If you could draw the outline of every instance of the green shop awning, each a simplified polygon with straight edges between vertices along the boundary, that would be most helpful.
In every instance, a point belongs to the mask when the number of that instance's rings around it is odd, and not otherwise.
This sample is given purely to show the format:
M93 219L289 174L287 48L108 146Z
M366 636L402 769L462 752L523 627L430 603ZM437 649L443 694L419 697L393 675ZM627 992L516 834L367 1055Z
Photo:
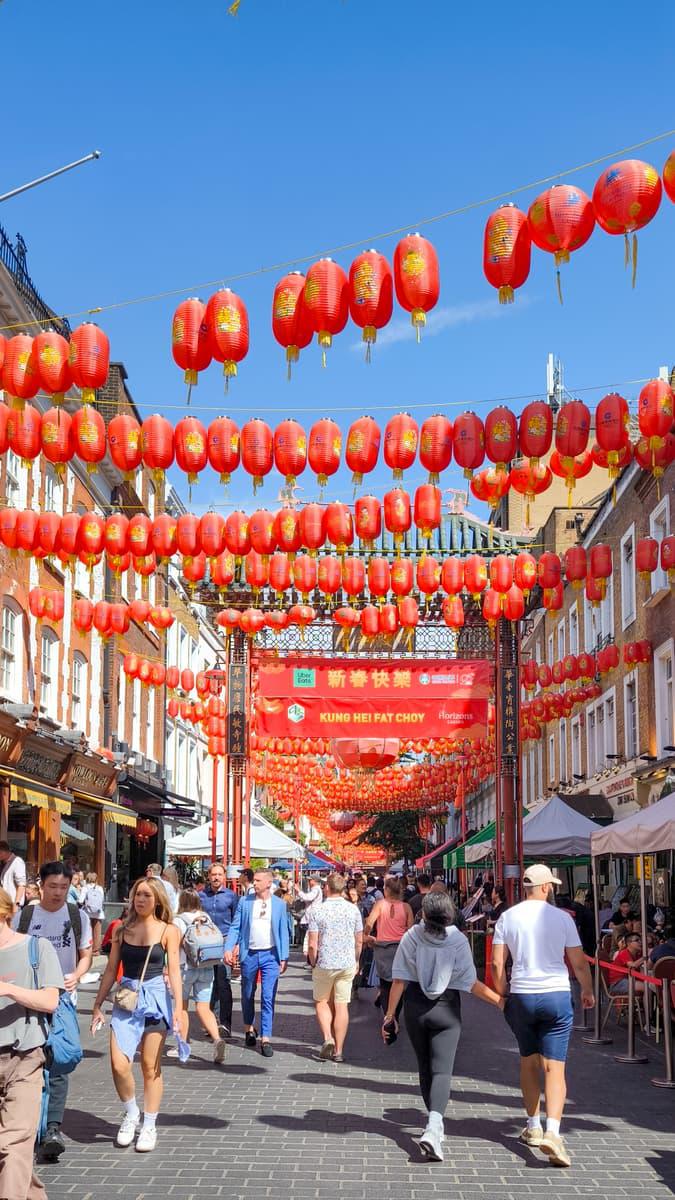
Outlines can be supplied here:
M446 870L466 867L465 847L481 844L496 839L496 821L493 820L484 828L474 834L463 843L455 848L444 857L444 866ZM523 808L523 815L527 816L528 810ZM480 869L480 864L476 864L476 869Z

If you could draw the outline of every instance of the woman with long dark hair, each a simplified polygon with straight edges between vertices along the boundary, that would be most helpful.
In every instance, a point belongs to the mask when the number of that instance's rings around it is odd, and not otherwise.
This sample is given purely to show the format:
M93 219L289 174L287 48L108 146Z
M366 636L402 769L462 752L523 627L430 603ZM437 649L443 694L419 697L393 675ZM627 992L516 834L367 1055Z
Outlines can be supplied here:
M468 941L455 925L456 909L447 893L431 892L424 896L421 922L408 930L400 942L392 967L392 980L382 1030L383 1039L388 1045L398 1033L396 1010L403 997L406 1028L417 1058L421 1093L428 1115L427 1124L419 1140L420 1148L434 1161L443 1161L442 1143L444 1135L443 1118L450 1094L455 1055L461 1031L460 991L470 992L502 1009L505 1003L497 993L478 981Z
M180 932L174 925L166 890L156 878L141 878L132 887L129 899L129 917L114 932L108 964L101 981L92 1012L91 1030L94 1035L105 1022L102 1006L114 983L121 963L122 977L115 996L111 1022L110 1049L113 1081L125 1111L116 1139L117 1146L129 1147L135 1139L140 1121L140 1111L136 1100L133 1061L139 1045L144 1086L144 1115L135 1148L139 1153L154 1150L156 1143L156 1122L163 1091L161 1063L166 1036L171 1029L177 1034L181 1033L183 992L179 958ZM165 981L165 967L171 990Z

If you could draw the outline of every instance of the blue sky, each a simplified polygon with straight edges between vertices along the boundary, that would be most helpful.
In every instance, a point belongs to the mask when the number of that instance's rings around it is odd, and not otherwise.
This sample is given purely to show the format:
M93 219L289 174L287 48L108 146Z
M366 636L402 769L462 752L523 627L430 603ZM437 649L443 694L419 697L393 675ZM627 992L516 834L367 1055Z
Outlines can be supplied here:
M170 351L170 319L176 303L199 283L356 241L392 254L396 239L373 239L378 232L480 199L608 153L675 126L672 80L673 7L656 3L643 21L624 0L576 14L555 9L390 0L243 0L238 18L227 16L227 0L150 0L91 5L91 0L6 0L0 7L5 115L1 191L98 147L102 159L0 207L0 220L11 235L20 229L29 246L29 268L40 290L57 311L71 312L177 287L178 298L114 309L97 318L111 337L113 356L125 362L133 395L144 413L161 410L177 421L186 393ZM215 364L194 393L195 412L205 421L224 411L239 419L296 415L309 426L316 416L336 413L343 428L364 411L385 419L397 409L487 412L487 401L542 391L548 350L562 356L570 388L599 385L586 401L673 360L672 320L675 208L666 198L655 220L641 235L637 290L623 270L623 244L598 230L563 272L565 305L558 305L550 256L534 251L532 273L515 304L503 310L482 274L482 231L489 207L429 227L441 263L441 301L420 348L400 310L368 368L354 347L361 333L348 325L322 371L317 347L305 351L290 386L269 322L275 271L235 285L250 309L251 350L226 400ZM192 495L195 508L224 500L209 471ZM675 141L667 139L641 153L660 170ZM230 500L252 505L248 479L232 487ZM275 508L276 475L259 492L258 502ZM590 193L601 166L572 177ZM350 499L347 473L339 475L332 494ZM384 469L370 477L376 495L390 485ZM459 484L458 474L447 472L444 486ZM347 270L353 253L336 256ZM519 198L523 208L534 198L535 190ZM305 475L307 498L317 490Z

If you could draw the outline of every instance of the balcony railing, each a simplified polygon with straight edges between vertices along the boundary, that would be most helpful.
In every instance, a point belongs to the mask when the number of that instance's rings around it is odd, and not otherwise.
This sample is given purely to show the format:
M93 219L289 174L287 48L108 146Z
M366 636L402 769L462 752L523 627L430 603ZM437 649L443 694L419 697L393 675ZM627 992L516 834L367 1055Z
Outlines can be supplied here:
M21 235L17 233L16 242L12 243L4 228L0 224L0 260L7 269L13 280L17 291L29 309L40 324L40 329L52 327L69 341L71 334L71 327L66 317L58 317L46 303L35 286L28 272L26 263L27 251L26 245ZM38 329L34 327L32 332L38 333Z

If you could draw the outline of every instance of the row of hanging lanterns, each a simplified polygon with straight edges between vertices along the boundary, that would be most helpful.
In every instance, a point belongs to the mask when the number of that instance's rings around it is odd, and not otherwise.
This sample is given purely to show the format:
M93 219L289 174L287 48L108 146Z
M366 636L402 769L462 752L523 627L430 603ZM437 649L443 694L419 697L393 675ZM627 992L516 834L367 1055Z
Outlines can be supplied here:
M602 676L619 667L620 658L619 649L616 643L610 643L596 653L583 652L579 654L570 654L550 665L530 659L521 667L521 678L523 686L527 692L534 692L538 687L545 691L554 686L560 687L568 683L575 684L579 681L589 683L599 675ZM626 642L623 646L623 660L625 665L646 664L652 660L652 644L648 639L644 639L636 642Z
M529 276L532 245L554 256L559 296L562 303L559 267L570 260L570 255L588 242L597 224L607 234L624 237L626 266L632 258L632 282L635 286L637 266L637 231L646 226L655 216L661 203L662 189L675 203L674 152L669 156L663 171L663 186L657 170L648 163L634 159L613 163L601 173L590 198L579 186L557 183L537 196L526 214L512 203L502 205L487 218L484 234L483 268L487 280L498 292L500 303L513 302L515 290L522 286ZM632 233L632 252L628 242Z
M195 673L189 668L180 669L177 665L167 665L157 660L150 660L134 652L129 652L123 658L122 667L128 679L138 679L143 684L150 687L167 687L170 697L179 691L187 695L195 689L200 699L211 698L216 706L223 702L218 700L224 685L224 673L202 671Z
M46 330L33 337L26 334L18 334L8 338L0 335L0 385L14 407L20 408L41 391L52 397L53 405L62 404L66 393L74 386L80 389L82 402L89 405L95 398L95 392L106 385L109 370L110 350L108 338L96 324L87 321L72 331L70 341L54 330Z
M393 415L382 432L373 418L365 415L352 423L346 435L344 460L356 487L378 464L381 445L384 461L397 481L419 460L434 485L453 460L470 480L486 460L494 466L475 480L472 490L477 498L495 504L510 486L527 496L537 495L550 484L550 471L567 481L569 489L595 465L607 468L611 480L634 458L642 468L660 476L675 455L675 440L671 432L675 405L673 390L665 380L651 379L639 394L637 417L640 438L634 447L630 443L628 402L617 393L609 393L598 403L594 415L584 401L570 400L554 415L546 401L535 401L526 405L519 417L503 404L490 411L484 421L473 412L462 413L453 421L438 412L420 425L408 412ZM18 412L0 404L0 454L11 448L28 466L41 454L61 473L75 455L93 471L109 452L114 465L130 480L141 465L150 470L159 482L175 462L192 484L208 466L226 483L240 467L252 478L254 493L274 468L291 487L309 466L322 489L342 465L343 435L337 423L327 416L316 421L308 432L293 418L284 419L274 430L262 419L252 418L240 428L230 417L220 416L206 426L194 416L182 417L174 427L162 414L153 414L140 423L131 413L119 413L106 425L100 411L87 404L73 415L58 407L42 413L28 403ZM542 463L552 451L549 465Z

